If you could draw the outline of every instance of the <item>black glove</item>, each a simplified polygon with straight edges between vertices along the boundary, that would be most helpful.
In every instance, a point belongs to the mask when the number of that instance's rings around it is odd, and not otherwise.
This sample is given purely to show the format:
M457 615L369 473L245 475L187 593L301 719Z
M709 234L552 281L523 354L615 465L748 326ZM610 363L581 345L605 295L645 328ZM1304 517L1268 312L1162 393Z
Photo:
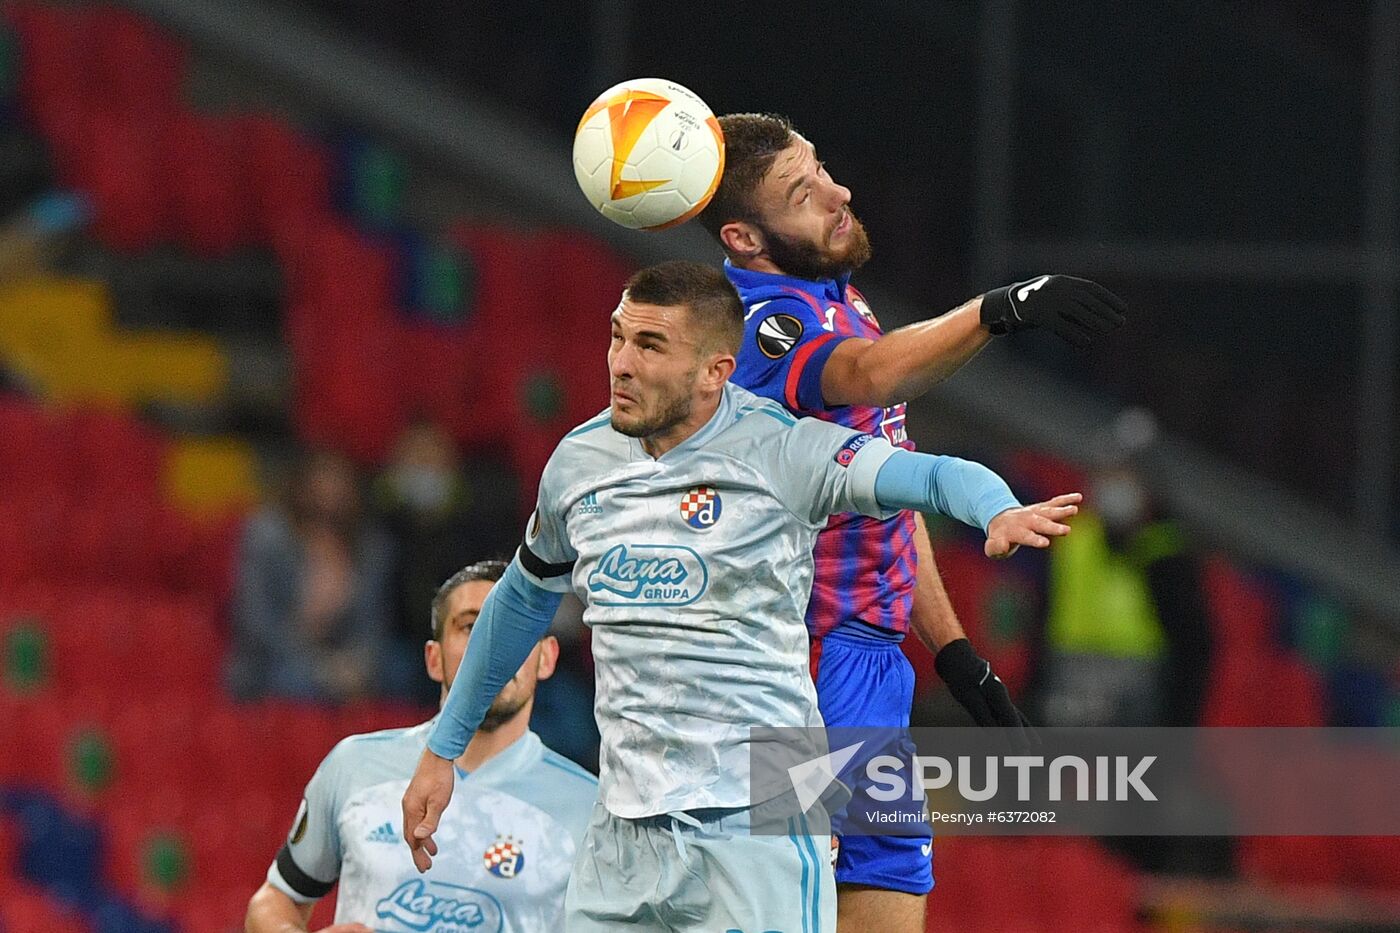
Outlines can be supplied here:
M1043 326L1048 327L1064 340L1079 348L1087 347L1095 338L1121 326L1125 321L1126 305L1122 299L1095 282L1064 275L1045 275L987 292L982 298L981 321L995 336Z
M961 638L948 643L935 655L935 669L954 697L969 713L977 726L1005 728L1012 747L1018 751L1029 750L1040 743L1028 720L1013 703L1005 685L991 670L989 662L977 655L967 638Z

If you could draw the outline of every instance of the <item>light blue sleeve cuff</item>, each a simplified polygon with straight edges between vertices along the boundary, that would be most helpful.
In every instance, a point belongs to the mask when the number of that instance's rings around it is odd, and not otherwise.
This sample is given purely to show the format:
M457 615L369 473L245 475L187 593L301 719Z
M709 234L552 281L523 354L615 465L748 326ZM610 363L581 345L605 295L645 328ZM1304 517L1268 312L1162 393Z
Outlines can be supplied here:
M466 653L428 742L429 750L441 757L454 760L462 753L497 695L517 672L537 643L546 634L563 595L548 591L528 579L516 561L512 561L497 584L492 588L472 629Z
M1019 502L1001 477L981 464L954 457L923 454L900 449L883 463L875 480L875 494L880 505L885 508L938 512L985 531L991 520L1006 509L1020 507Z

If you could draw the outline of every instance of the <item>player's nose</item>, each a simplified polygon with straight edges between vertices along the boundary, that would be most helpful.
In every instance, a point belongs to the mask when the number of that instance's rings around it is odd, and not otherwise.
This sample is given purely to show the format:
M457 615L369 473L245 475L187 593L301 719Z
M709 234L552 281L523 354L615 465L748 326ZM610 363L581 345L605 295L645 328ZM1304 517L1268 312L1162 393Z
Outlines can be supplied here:
M635 359L634 352L628 344L624 343L621 347L609 355L609 368L610 374L614 380L631 376Z
M829 181L828 190L829 197L833 210L838 210L848 205L851 200L852 196L850 189L833 181Z

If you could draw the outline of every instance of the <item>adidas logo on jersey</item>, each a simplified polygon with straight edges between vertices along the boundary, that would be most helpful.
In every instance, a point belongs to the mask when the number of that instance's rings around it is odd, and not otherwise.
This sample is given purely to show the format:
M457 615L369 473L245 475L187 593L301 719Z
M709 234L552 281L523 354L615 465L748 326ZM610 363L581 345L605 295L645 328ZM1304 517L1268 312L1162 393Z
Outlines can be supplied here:
M391 823L387 822L373 829L366 837L366 842L392 843L398 843L400 840Z
M597 499L597 492L593 491L586 494L580 502L579 507L580 515L587 515L600 514L603 510Z

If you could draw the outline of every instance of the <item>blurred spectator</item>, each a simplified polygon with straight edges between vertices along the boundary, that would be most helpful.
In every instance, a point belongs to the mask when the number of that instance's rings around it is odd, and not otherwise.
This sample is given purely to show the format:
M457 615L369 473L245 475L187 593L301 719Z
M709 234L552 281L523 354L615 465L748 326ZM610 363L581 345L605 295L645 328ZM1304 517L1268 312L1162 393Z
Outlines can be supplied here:
M1143 410L1128 410L1098 442L1084 505L1072 521L1073 532L1050 549L1046 620L1033 676L1040 720L1054 726L1199 726L1211 661L1212 643L1200 565L1179 525L1152 500L1144 453L1156 437L1155 420ZM1217 876L1228 874L1232 867L1232 844L1227 837L1123 837L1104 841L1143 870Z
M1041 717L1047 724L1070 726L1197 726L1210 667L1211 639L1199 564L1178 524L1153 502L1140 454L1155 438L1155 424L1148 413L1133 409L1118 420L1109 436L1100 439L1096 469L1090 475L1085 505L1072 522L1075 532L1050 551L1046 620L1037 672Z
M269 696L339 702L393 690L409 675L384 652L389 632L387 587L391 556L389 540L362 519L361 499L353 466L337 454L317 451L306 456L298 466L284 503L263 508L247 522L242 540L235 593L233 649L229 673L230 687L237 697L247 699Z
M515 482L507 477L490 476L484 463L465 471L450 437L436 425L422 420L409 427L398 440L390 463L374 484L372 501L379 522L393 539L394 556L391 575L394 653L416 669L425 637L423 607L429 604L441 583L477 554L509 559L522 532L523 523L516 510ZM436 695L414 677L409 681L414 698L428 705L436 703Z

